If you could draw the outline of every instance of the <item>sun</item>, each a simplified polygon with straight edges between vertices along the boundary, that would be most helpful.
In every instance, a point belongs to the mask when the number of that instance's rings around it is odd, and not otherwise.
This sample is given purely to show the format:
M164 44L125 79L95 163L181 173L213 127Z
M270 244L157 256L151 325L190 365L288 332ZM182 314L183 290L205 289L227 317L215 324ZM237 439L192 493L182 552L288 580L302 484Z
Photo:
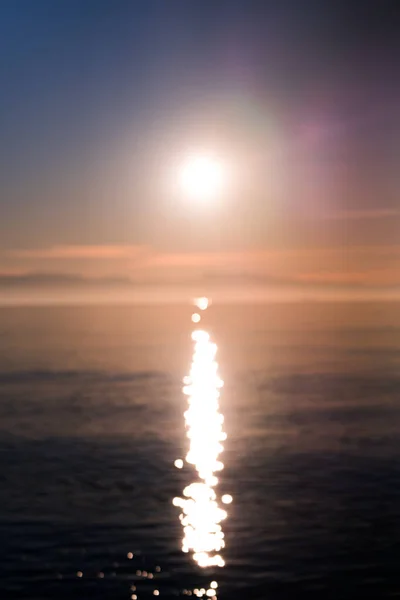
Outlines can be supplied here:
M192 155L185 160L181 168L179 175L179 181L182 191L188 198L200 201L205 201L216 198L222 193L226 183L226 175L224 166L221 161L211 156L203 155Z

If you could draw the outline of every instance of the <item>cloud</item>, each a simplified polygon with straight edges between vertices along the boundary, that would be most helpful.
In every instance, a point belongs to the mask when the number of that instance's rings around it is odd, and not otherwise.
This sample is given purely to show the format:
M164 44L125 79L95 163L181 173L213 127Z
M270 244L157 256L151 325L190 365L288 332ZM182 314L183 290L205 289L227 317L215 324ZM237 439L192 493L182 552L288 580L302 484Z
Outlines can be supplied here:
M387 286L387 287L400 285L400 269L382 269L380 270L350 271L341 271L335 272L329 271L325 271L313 273L301 273L294 279L299 283L304 283L311 284L344 286L348 285L359 286Z
M388 207L386 208L367 209L355 210L349 210L339 211L328 215L324 218L331 220L377 220L395 218L400 218L400 209L392 207Z
M55 259L59 260L68 259L133 259L144 256L149 252L149 248L143 245L60 245L45 248L33 249L24 249L8 250L7 255L14 258L31 259Z
M94 277L86 277L78 274L48 273L25 273L13 274L0 272L0 287L30 287L34 288L41 287L51 287L74 286L84 287L89 286L100 286L107 287L121 285L132 285L132 281L128 278Z

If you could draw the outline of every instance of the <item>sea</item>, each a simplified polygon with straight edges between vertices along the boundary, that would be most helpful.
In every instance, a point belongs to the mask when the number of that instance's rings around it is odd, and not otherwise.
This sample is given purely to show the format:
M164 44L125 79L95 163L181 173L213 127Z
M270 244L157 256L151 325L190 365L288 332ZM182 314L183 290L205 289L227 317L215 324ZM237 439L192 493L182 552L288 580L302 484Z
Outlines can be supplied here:
M192 322L193 305L188 303L145 306L61 306L7 307L0 308L0 599L146 600L197 597L232 600L400 598L400 304L393 302L304 302L210 305L198 325ZM218 450L223 467L212 487L225 513L217 528L223 535L219 566L202 565L191 545L183 542L187 529L174 499L185 497L185 489L198 479L197 467L186 460L190 445L187 421L188 395L182 392L183 380L190 372L194 350L193 331L200 328L209 334L223 387L219 390L219 412L226 439ZM194 421L199 459L210 455L210 424L202 415L201 403ZM200 502L196 530L207 525L208 512ZM222 505L219 498L229 496L229 502ZM183 469L174 465L181 458Z

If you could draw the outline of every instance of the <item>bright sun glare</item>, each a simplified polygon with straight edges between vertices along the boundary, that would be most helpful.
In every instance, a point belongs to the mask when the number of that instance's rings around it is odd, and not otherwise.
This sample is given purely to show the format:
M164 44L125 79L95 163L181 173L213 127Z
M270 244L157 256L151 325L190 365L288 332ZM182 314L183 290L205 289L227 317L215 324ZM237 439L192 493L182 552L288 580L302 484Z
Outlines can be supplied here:
M187 158L180 171L179 181L183 192L187 197L200 201L213 199L222 192L226 182L226 176L224 166L218 159L204 155L199 155Z

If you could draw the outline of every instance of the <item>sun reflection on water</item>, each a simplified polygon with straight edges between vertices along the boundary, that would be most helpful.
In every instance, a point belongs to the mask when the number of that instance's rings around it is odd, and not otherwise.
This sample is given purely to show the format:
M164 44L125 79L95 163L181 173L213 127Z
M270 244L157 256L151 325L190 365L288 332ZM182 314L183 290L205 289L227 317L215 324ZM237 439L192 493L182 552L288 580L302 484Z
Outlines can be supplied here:
M219 397L223 382L220 377L216 360L217 347L207 331L198 329L191 334L194 347L190 372L184 379L183 393L187 396L188 407L184 414L187 435L189 442L189 450L185 459L186 463L193 466L197 473L197 479L184 488L182 497L174 497L173 504L181 509L180 520L183 528L182 551L186 553L191 552L196 563L203 568L216 566L223 567L225 563L221 552L225 546L224 535L221 524L227 517L227 511L220 506L219 499L216 489L218 485L218 478L216 474L225 468L221 458L224 448L222 443L228 438L223 428L224 418L219 409ZM217 582L212 581L208 590L194 590L193 594L200 597L205 596L216 598ZM208 299L202 298L197 300L203 311L209 306ZM221 503L229 504L232 500L232 496L224 495ZM181 461L175 465L181 469Z

